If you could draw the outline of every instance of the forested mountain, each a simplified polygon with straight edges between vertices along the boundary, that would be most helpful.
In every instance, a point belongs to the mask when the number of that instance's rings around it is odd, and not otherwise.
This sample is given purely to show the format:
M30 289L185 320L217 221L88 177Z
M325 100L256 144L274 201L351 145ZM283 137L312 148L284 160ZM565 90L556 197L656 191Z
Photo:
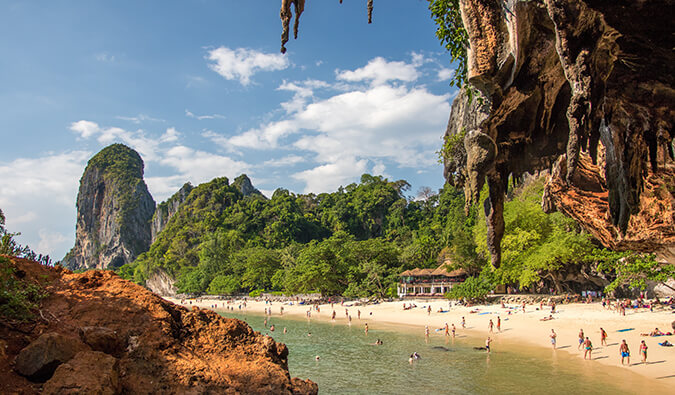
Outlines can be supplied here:
M432 267L454 251L466 251L465 255L477 257L472 237L475 214L466 217L463 212L464 200L462 191L448 187L436 194L425 190L418 200L409 200L403 194L411 187L403 180L393 182L381 177L364 174L359 184L351 184L332 193L297 195L284 189L277 189L269 200L259 193L242 194L240 183L229 184L228 178L218 178L194 188L168 222L149 250L132 263L121 268L119 273L140 283L146 281L153 272L161 269L177 279L179 290L189 292L231 292L261 288L292 292L320 291L326 293L347 293L351 295L386 294L399 271L414 267Z

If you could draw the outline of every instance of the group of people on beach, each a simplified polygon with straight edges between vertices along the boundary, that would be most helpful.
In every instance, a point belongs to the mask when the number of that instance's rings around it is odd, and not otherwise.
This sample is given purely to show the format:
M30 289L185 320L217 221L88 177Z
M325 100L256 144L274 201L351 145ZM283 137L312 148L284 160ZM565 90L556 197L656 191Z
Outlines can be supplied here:
M583 329L580 329L578 336L578 350L584 349L584 359L592 359L593 346L591 341L588 336L585 336ZM630 367L630 351L625 338L620 345L619 350L621 358L621 364L624 365L624 360ZM648 347L643 339L642 339L639 350L642 363L646 363L647 357L647 351ZM608 346L607 341L607 333L601 326L600 331L600 341L602 346ZM553 348L556 349L557 335L554 329L551 329L550 340Z

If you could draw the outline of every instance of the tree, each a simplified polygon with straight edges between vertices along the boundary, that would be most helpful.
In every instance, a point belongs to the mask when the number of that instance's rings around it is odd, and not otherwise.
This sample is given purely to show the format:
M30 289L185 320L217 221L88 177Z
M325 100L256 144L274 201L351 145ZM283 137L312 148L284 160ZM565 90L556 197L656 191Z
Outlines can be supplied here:
M603 272L614 273L617 278L605 288L607 292L611 292L624 285L645 290L647 281L653 281L661 284L675 291L675 289L666 283L668 281L675 278L675 265L665 262L660 262L656 260L655 254L631 254L617 260L607 260L600 263L598 269Z

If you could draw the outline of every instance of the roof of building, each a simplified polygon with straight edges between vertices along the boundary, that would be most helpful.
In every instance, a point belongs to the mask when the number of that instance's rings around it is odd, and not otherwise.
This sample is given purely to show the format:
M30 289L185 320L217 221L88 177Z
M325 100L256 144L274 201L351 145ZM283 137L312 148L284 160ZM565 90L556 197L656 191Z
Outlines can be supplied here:
M450 272L447 271L447 267L445 262L435 269L430 268L424 269L417 268L409 270L403 272L398 276L435 276L456 277L468 274L464 269L457 269Z

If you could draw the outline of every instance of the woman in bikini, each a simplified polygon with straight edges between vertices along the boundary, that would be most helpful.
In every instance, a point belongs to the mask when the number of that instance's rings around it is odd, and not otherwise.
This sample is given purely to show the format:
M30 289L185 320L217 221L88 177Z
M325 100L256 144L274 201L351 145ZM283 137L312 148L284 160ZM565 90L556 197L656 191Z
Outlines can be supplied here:
M642 358L642 362L646 364L647 354L647 350L648 348L644 340L641 341L641 342L639 351Z

